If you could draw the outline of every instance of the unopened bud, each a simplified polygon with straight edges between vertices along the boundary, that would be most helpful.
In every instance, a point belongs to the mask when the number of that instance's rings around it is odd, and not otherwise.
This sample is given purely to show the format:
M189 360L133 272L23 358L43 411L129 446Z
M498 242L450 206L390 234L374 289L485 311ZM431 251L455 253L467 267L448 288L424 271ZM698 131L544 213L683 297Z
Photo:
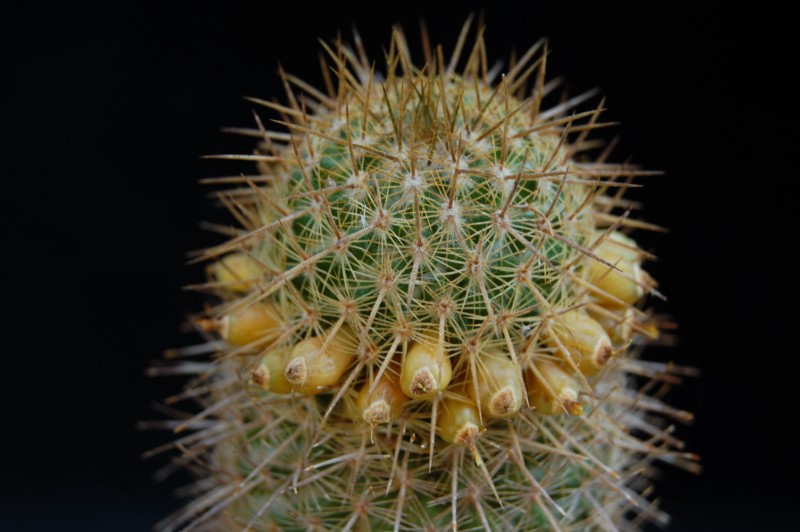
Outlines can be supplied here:
M556 415L566 413L573 415L582 415L584 406L579 402L579 386L577 381L557 363L545 360L537 361L533 370L529 375L528 391L530 404L535 408L536 412L547 415Z
M450 361L444 352L438 353L439 350L435 338L425 338L419 341L412 342L402 363L400 379L401 390L409 397L416 399L428 399L445 389L449 383L452 375L452 369Z
M633 335L634 325L636 321L636 311L631 307L620 309L614 308L610 309L598 306L595 308L589 308L588 311L589 316L600 324L607 333L615 346L624 346L630 341Z
M280 315L271 303L260 303L252 305L237 313L226 316L222 319L220 334L227 343L233 346L244 346L261 340L266 341L274 339L279 332L282 324Z
M290 351L290 348L286 347L271 351L263 356L259 364L251 375L251 382L256 385L267 391L278 394L287 394L291 392L291 384L287 381L285 376L286 358Z
M287 381L292 384L293 388L303 394L310 395L320 393L327 387L336 385L340 378L350 365L356 353L358 342L350 326L344 323L337 331L329 331L326 337L311 337L296 344L292 351L285 369L284 374Z
M264 268L256 260L245 254L241 253L233 253L225 256L217 262L209 266L208 270L208 275L220 285L220 287L232 292L243 293L249 292L257 282L263 278L264 272Z
M396 376L387 372L374 387L370 394L370 382L365 382L357 397L355 405L357 421L363 421L374 427L379 424L388 423L398 418L402 411L404 405L408 399L401 390Z
M473 447L475 442L479 435L481 426L479 414L475 405L465 397L461 398L447 398L441 403L437 421L437 428L439 436L446 442Z
M581 309L575 309L560 315L551 322L551 334L547 342L553 347L559 349L566 349L583 374L588 376L593 375L603 368L613 353L612 344L608 334L598 322L590 317Z
M479 398L475 398L485 416L501 418L510 416L518 412L522 405L524 398L520 370L506 354L495 350L494 352L483 353L478 362L477 377ZM469 387L474 395L474 387Z
M643 286L647 283L648 277L641 267L640 257L637 251L636 242L619 232L614 232L602 240L593 250L597 256L616 267L618 271L597 260L590 260L588 275L588 280L603 292L595 294L604 304L617 305L621 302L630 305L636 303L644 294Z

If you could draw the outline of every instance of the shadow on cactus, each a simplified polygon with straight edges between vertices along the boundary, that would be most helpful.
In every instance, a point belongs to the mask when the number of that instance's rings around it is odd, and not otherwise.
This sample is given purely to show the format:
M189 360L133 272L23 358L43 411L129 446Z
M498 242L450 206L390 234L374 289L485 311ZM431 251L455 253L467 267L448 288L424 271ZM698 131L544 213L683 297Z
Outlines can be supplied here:
M580 111L593 94L554 99L559 82L546 79L547 41L538 42L503 73L500 65L490 68L481 30L470 40L468 20L449 59L424 36L422 66L414 65L401 29L394 30L382 70L372 65L356 35L354 48L338 42L325 47L323 90L281 71L288 98L284 104L252 99L274 119L237 131L258 141L252 154L213 156L255 163L257 174L206 180L227 187L217 195L239 224L234 228L214 227L231 239L195 257L207 263L208 283L195 287L214 296L216 303L191 321L207 342L170 353L171 363L154 368L154 374L197 374L177 400L199 401L200 410L163 424L181 433L172 446L182 451L173 461L198 474L184 509L161 524L161 528L270 530L615 529L668 521L651 498L650 473L658 460L696 470L695 456L684 453L666 419L690 420L690 415L663 404L661 391L691 370L637 359L640 346L659 337L659 323L641 307L646 296L658 292L641 264L650 257L626 233L653 227L630 216L637 206L622 196L634 178L655 173L605 161L612 147L589 137L599 127L604 102Z

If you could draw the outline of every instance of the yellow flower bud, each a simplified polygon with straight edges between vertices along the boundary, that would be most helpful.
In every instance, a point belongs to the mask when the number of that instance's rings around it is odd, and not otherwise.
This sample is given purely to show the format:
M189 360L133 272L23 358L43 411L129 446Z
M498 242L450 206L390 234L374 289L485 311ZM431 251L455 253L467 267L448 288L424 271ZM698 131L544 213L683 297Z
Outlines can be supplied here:
M502 352L495 351L493 352L483 353L478 362L477 377L479 397L475 398L483 413L491 417L508 417L518 412L522 405L524 398L520 371L510 358ZM469 387L470 391L474 395L474 387Z
M596 306L588 309L589 316L600 324L607 333L615 346L624 346L631 340L636 322L636 312L632 307L618 308L607 308L600 306Z
M237 313L226 316L221 320L220 334L227 343L233 346L243 346L259 341L269 341L275 338L279 332L282 324L281 317L273 305L269 303L252 305Z
M476 406L465 397L449 398L442 401L437 421L437 428L439 436L446 442L473 447L475 441L479 435L481 426L479 414Z
M286 360L287 356L290 352L290 348L285 347L271 351L263 356L259 364L253 372L251 376L251 382L265 390L278 394L288 394L292 390L291 385L286 379L285 374Z
M593 294L605 304L610 305L619 305L620 301L629 305L637 302L644 294L643 286L647 281L648 277L641 267L640 257L634 241L621 233L615 232L607 236L592 251L599 257L619 269L619 272L596 260L590 260L588 272L588 280L604 293Z
M607 362L613 353L612 345L609 336L600 324L589 316L583 309L576 309L560 315L551 322L547 342L559 351L566 350L585 376L595 375Z
M400 382L401 389L408 397L416 399L429 399L447 387L452 377L452 369L450 361L443 349L439 352L438 344L435 338L426 337L418 341L412 342L402 363Z
M566 413L573 415L582 415L584 406L579 402L579 383L558 364L547 360L536 361L534 368L529 374L528 385L529 402L536 412L547 415L556 415Z
M355 417L357 421L363 421L374 427L379 424L388 423L398 418L402 411L404 405L408 399L400 389L397 377L389 372L381 377L370 394L370 382L365 382L357 397L355 405Z
M325 337L314 336L296 344L292 351L284 372L286 378L296 391L308 395L320 393L328 387L336 385L340 378L350 365L356 353L358 341L349 325L344 324L337 330L330 329Z
M264 268L256 260L245 254L241 253L233 253L223 257L221 260L209 266L207 274L223 288L232 292L243 293L250 292L256 283L262 279L264 272Z

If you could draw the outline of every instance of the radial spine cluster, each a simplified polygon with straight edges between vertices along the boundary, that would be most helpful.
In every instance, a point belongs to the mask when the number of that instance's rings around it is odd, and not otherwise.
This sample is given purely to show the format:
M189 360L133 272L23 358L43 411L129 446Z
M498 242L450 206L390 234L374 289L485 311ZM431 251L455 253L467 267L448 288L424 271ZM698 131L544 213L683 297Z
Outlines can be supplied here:
M689 370L638 359L639 346L659 337L659 323L641 307L647 294L659 294L641 264L650 257L627 233L654 227L633 217L636 205L622 196L635 177L655 173L605 161L612 147L588 137L600 127L604 103L581 110L594 93L557 99L558 81L546 78L547 42L538 42L505 70L489 66L482 30L470 41L468 20L449 59L423 35L423 66L414 65L401 29L394 30L382 70L369 61L357 35L354 48L339 41L323 47L323 91L281 70L286 103L251 100L270 114L268 122L256 114L254 128L236 130L259 141L252 154L213 156L256 163L257 174L206 180L222 187L217 196L237 221L233 227L213 226L230 240L196 255L207 264L208 282L196 288L213 295L215 302L191 323L206 338L203 344L170 352L171 363L154 368L155 374L196 373L184 392L169 402L199 402L201 408L166 424L181 433L173 445L183 452L174 460L198 475L186 507L161 525L165 529L273 530L614 529L667 521L652 499L649 475L656 460L696 469L665 419L689 420L690 414L669 407L655 396Z

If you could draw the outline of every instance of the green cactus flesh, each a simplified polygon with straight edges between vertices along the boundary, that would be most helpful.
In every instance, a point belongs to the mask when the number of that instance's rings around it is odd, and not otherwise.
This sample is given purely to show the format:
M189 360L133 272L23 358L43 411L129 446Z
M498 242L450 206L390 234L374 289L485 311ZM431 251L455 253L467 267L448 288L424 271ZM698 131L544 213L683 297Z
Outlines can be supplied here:
M607 529L667 520L649 497L648 473L656 460L695 467L660 416L689 417L636 389L642 378L658 383L669 367L638 359L639 346L658 335L658 326L640 307L655 283L639 267L646 255L622 232L637 226L621 193L641 169L605 163L605 154L589 156L600 145L587 137L598 126L603 104L580 113L581 96L545 108L552 86L545 78L546 43L540 42L502 77L487 69L483 39L465 49L463 36L451 61L428 57L424 67L413 66L401 32L394 31L384 73L377 73L359 47L326 47L334 75L326 94L281 71L289 96L285 105L253 100L277 113L283 132L265 131L261 121L245 133L260 139L254 154L219 156L257 162L258 175L215 180L235 184L218 195L238 221L229 241L198 255L208 262L209 282L200 288L214 295L216 304L192 321L208 342L183 353L214 352L209 362L176 363L197 374L185 393L203 407L178 425L191 431L177 441L183 453L177 460L199 474L189 504L162 527L271 530Z

